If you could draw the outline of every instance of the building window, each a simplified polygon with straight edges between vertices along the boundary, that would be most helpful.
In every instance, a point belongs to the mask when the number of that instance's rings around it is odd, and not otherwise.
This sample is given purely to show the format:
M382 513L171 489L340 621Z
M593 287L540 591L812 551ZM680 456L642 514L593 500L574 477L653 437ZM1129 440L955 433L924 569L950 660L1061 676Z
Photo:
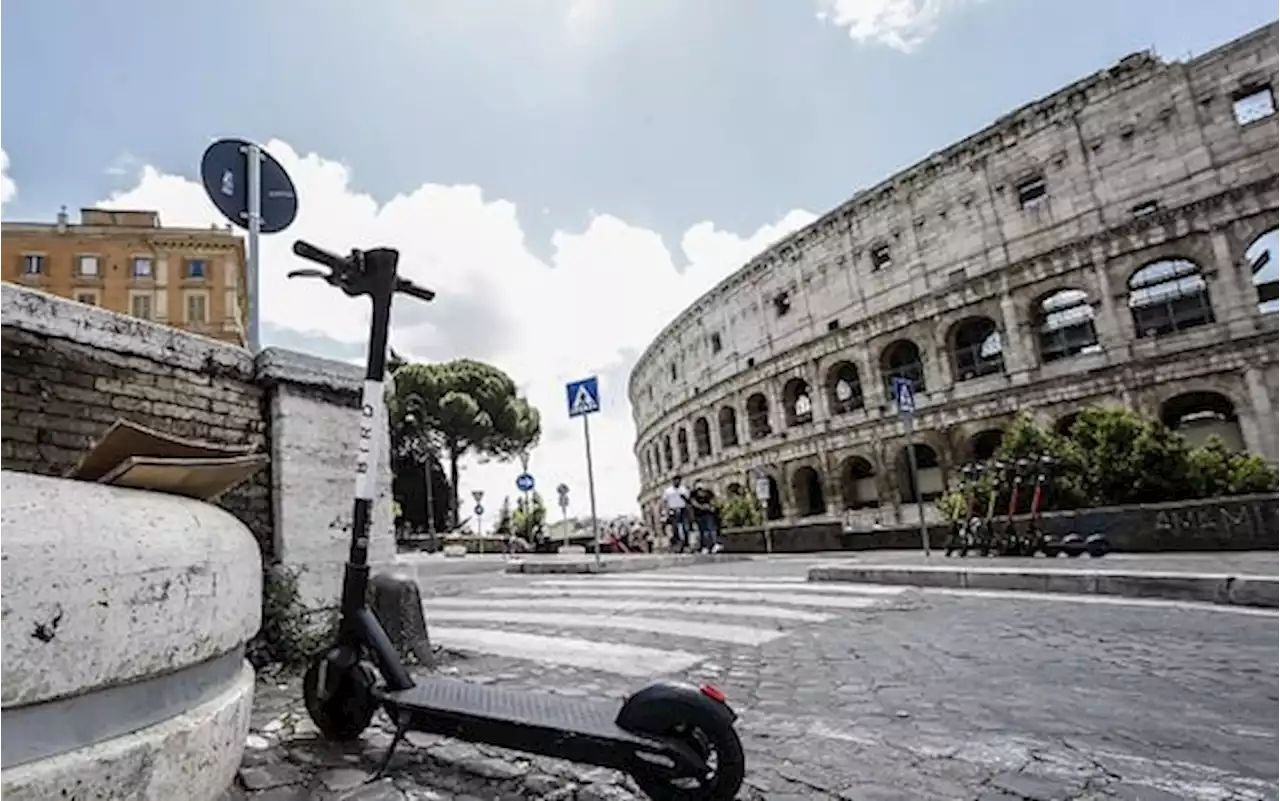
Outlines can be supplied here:
M130 297L131 314L136 317L149 320L153 318L153 298L148 294L135 294Z
M773 303L777 317L785 316L790 311L791 305L788 292L781 292L773 298Z
M1100 350L1094 320L1094 310L1084 290L1065 288L1054 292L1040 302L1038 312L1040 353L1043 361L1049 363L1081 353L1094 353Z
M1154 213L1159 210L1159 202L1154 200L1150 200L1137 205L1132 208L1132 213L1135 218L1143 217Z
M191 323L203 323L207 322L207 299L205 295L201 294L191 294L186 297L186 322Z
M710 342L712 353L720 353L722 349L722 339L720 333L712 333L710 337Z
M45 256L40 254L27 254L23 256L23 272L27 275L39 275L44 273L45 260Z
M99 261L98 256L84 255L78 257L77 264L77 271L80 276L85 277L99 277Z
M1255 86L1244 90L1233 96L1232 102L1233 114L1238 124L1242 126L1273 116L1276 111L1274 94L1270 86Z
M878 271L892 267L892 259L888 245L880 245L873 248L870 252L871 263L873 271Z
M98 303L98 298L97 293L82 291L76 293L75 297L76 301L83 304L96 306Z
M833 332L839 329L839 319L833 319L828 322L827 329L829 332Z
M194 280L204 280L207 276L207 262L204 260L196 259L194 260L188 260L186 266L186 278Z
M675 381L678 377L678 369L676 363L672 362L669 366L669 372L671 380Z
M1030 209L1040 205L1047 196L1047 189L1045 181L1041 176L1023 182L1017 186L1018 201L1021 209Z
M153 277L153 262L151 258L147 257L135 257L132 259L131 272L132 277L138 279L144 279Z
M1149 264L1135 272L1129 280L1129 304L1134 322L1136 335L1140 338L1154 337L1209 324L1214 322L1207 283L1197 264L1186 259L1174 258Z

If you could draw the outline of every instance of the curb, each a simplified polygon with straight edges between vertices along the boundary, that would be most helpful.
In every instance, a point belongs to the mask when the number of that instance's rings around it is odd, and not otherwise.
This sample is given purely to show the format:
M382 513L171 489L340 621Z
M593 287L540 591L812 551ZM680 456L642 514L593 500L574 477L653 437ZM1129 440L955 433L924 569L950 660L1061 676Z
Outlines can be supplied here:
M1275 609L1280 607L1280 578L1243 574L1205 574L1166 572L1108 571L1077 571L1058 569L954 568L930 566L901 566L883 565L837 566L812 567L807 574L809 582L847 582L958 589L998 590L1089 595L1108 595L1139 598L1172 600Z
M730 554L686 554L680 555L616 557L612 559L603 558L598 566L593 559L566 561L544 561L512 562L506 566L505 572L513 574L583 574L636 572L695 565L728 563L750 561L750 555Z

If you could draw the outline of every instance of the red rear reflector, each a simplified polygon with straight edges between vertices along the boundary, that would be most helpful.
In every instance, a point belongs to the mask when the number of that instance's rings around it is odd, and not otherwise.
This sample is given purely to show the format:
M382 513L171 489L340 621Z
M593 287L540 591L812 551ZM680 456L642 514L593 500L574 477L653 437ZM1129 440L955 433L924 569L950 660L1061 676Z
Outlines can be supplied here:
M705 684L700 687L700 691L705 695L715 701L722 704L726 703L726 696L721 690L711 685L705 685Z

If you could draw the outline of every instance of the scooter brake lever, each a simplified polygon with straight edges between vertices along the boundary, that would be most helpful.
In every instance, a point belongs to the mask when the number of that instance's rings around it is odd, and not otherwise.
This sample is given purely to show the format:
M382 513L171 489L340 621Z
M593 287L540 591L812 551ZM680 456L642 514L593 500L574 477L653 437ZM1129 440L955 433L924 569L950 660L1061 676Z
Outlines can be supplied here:
M320 278L328 281L332 281L332 272L311 268L304 268L300 269L292 270L287 273L287 278L308 277Z

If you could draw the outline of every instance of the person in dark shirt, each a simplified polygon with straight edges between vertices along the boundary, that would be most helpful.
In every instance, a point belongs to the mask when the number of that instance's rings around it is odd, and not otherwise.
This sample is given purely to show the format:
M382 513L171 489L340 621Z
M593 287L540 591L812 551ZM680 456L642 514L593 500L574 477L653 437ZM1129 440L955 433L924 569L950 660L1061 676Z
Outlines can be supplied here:
M717 526L716 522L717 512L714 493L700 481L696 481L690 496L690 503L696 525L700 534L699 548L703 551L709 553L714 551L717 543Z

